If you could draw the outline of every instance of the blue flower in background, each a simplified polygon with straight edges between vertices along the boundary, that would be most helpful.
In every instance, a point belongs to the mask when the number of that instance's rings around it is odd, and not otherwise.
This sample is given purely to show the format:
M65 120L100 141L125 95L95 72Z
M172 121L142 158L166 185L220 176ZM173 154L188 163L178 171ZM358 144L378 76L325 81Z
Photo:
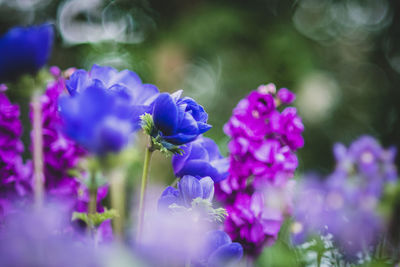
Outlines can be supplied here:
M3 82L15 79L19 76L27 73L32 74L36 72L45 65L50 55L53 43L54 35L53 27L49 24L41 24L43 25L24 28L22 27L16 27L11 29L0 38L0 82Z
M199 180L192 176L186 174L178 183L178 190L170 186L165 189L162 194L158 202L159 209L164 209L175 203L176 204L181 206L190 207L193 200L197 198L205 199L211 201L214 195L214 184L213 180L209 177L205 177Z
M219 230L215 230L207 233L206 240L205 250L206 250L199 263L194 265L197 266L218 267L233 266L242 258L243 254L243 247L238 243L232 241L228 234L223 231Z
M184 153L181 155L174 155L172 159L172 163L175 175L179 177L186 175L191 175L200 178L207 176L211 177L214 182L219 182L226 178L228 174L229 162L227 158L225 158L221 155L218 147L212 139L199 136L196 140L182 147Z
M209 130L212 126L207 123L208 116L204 109L192 99L188 97L180 98L182 91L178 91L173 94L163 93L159 95L154 104L153 119L155 127L161 137L166 141L174 145L180 145L185 144L194 140L201 134Z
M65 84L71 96L75 96L84 92L87 88L94 87L101 88L111 95L114 95L117 102L117 109L120 109L119 114L126 112L125 116L129 116L132 123L132 130L136 130L140 129L140 116L146 113L151 113L153 108L153 103L159 94L157 87L151 84L143 84L139 76L135 73L128 70L124 70L119 72L115 69L111 67L104 67L96 65L93 65L92 69L88 72L84 70L76 70ZM105 109L107 106L103 106Z

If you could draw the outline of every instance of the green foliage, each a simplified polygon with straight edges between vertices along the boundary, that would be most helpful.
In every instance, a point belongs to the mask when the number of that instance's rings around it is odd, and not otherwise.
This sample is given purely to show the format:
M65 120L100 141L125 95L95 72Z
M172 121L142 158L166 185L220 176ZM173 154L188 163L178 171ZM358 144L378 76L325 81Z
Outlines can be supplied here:
M72 221L76 220L80 220L84 221L87 225L91 226L96 227L100 226L105 220L112 219L118 217L119 217L119 215L117 211L113 209L108 210L107 208L103 213L87 214L89 213L79 212L74 212L72 215Z

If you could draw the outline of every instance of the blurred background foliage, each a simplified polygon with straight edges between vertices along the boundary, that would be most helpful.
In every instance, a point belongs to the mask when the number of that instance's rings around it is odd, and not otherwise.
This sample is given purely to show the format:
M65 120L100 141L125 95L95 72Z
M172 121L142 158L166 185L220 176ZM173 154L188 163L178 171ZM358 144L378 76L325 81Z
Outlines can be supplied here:
M73 67L89 69L92 64L110 65L120 69L127 68L137 72L145 82L157 84L161 91L184 89L185 95L193 97L206 108L213 129L206 135L215 139L223 152L227 153L227 138L221 130L237 102L260 84L274 82L278 88L287 87L297 94L296 105L306 127L305 135L306 145L299 153L299 171L316 170L323 173L331 172L333 165L332 146L336 141L348 144L362 134L374 135L384 146L393 145L399 147L400 139L400 7L400 1L378 0L255 0L251 1L233 0L190 0L184 1L110 0L0 0L0 33L13 26L53 22L57 30L56 42L49 65L56 65L64 69ZM163 161L160 156L157 160L160 167L153 166L154 176L172 175L168 160ZM10 93L14 99L24 99L24 89ZM25 135L29 136L29 131L25 130ZM173 181L168 177L163 180Z

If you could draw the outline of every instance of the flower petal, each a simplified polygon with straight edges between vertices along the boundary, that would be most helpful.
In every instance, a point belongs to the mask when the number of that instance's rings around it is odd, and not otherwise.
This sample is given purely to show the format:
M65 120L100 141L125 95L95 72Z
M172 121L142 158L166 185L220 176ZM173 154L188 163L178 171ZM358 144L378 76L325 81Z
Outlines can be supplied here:
M172 135L176 133L177 126L178 120L178 109L172 97L167 93L161 93L157 98L154 105L153 116L154 122L156 127L165 135Z
M181 195L183 199L187 206L191 206L192 200L193 200L199 197L202 197L202 188L200 183L199 180L192 176L188 175L186 175L179 181L178 186Z
M210 255L208 262L208 266L213 267L222 267L231 266L237 262L242 258L243 254L243 248L240 244L235 242L235 243L228 244L218 248L215 252Z

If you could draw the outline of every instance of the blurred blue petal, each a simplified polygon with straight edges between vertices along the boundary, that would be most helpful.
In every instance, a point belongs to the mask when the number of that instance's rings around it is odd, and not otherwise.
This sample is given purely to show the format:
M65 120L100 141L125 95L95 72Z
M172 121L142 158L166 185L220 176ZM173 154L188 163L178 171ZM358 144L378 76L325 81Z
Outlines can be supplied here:
M25 74L33 74L36 72L46 64L51 52L54 36L54 31L52 25L48 24L41 24L43 25L24 28L20 27L15 27L10 30L0 38L0 82L3 82L15 79L19 76Z

